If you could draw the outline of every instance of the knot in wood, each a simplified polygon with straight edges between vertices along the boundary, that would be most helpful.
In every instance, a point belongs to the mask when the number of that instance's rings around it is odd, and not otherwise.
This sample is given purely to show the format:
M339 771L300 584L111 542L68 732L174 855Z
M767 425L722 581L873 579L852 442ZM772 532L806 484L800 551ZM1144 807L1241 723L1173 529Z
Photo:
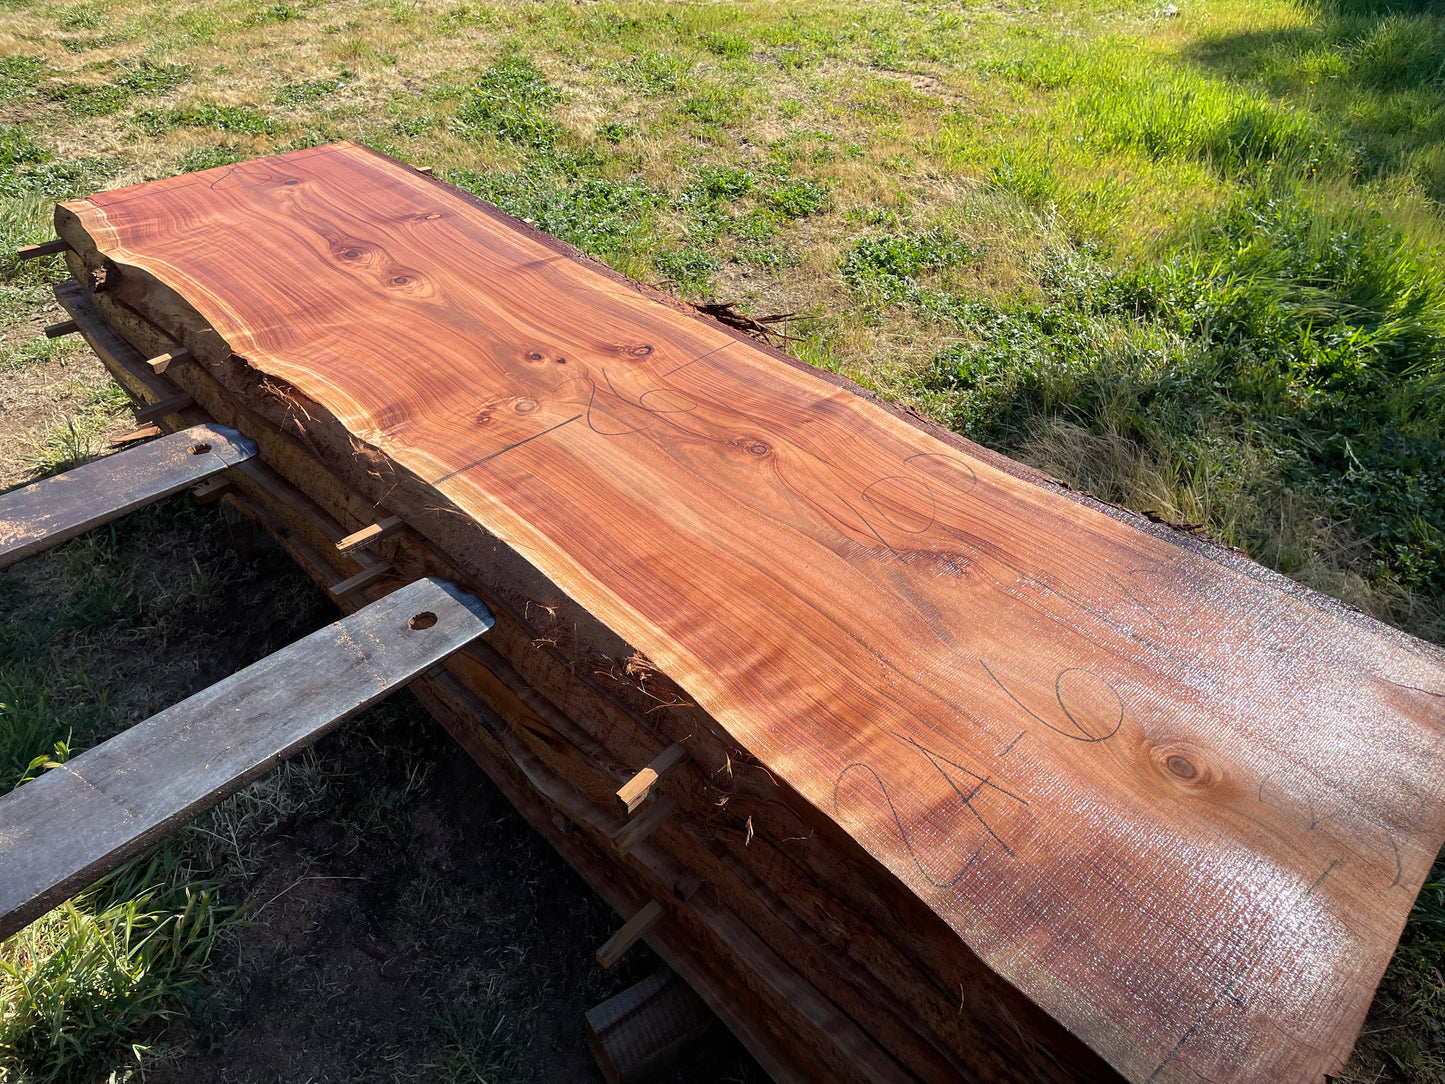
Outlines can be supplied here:
M1211 786L1221 781L1224 773L1215 761L1206 755L1204 751L1188 743L1172 742L1154 746L1148 754L1157 772L1172 783L1194 788Z

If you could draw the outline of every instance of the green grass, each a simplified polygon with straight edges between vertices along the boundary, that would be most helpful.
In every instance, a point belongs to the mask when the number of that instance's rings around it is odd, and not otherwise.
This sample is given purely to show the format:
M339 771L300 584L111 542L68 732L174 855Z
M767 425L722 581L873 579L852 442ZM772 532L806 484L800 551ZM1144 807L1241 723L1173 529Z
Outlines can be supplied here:
M137 1065L174 1015L192 1016L206 998L213 951L234 918L238 898L217 899L233 890L238 870L211 842L222 831L254 851L273 819L256 814L274 780L248 790L0 946L0 1079L19 1081L89 1081ZM43 761L74 755L154 709L138 670L137 648L159 661L167 611L178 606L204 623L227 607L221 596L245 587L230 554L185 563L186 533L204 529L204 517L184 497L72 542L55 552L43 579L0 578L0 793L44 769ZM175 576L160 581L135 562L137 545L164 560L182 557ZM221 647L201 631L193 659L156 663L151 681L168 665L189 672Z
M184 1010L197 993L219 931L225 927L234 909L215 906L210 883L184 883L173 849L125 867L30 926L8 943L0 965L0 986L6 1002L0 1013L0 1065L23 1067L26 1078L40 1080L101 1079L126 1062L137 1064L147 1052L146 1042L168 1016Z
M492 997L482 1002L457 1002L445 1007L432 1024L441 1041L442 1056L436 1078L438 1084L520 1084L524 1080L513 1035L515 1023L507 1019L505 1006Z
M0 71L0 238L5 248L43 238L50 199L349 135L422 165L640 279L759 313L794 312L792 351L1106 498L1201 528L1278 569L1425 637L1445 641L1445 9L1439 2L1221 0L1164 17L1158 3L1073 0L988 5L875 3L678 5L620 0L574 3L120 1L105 8L7 0ZM1350 1081L1445 1080L1445 982L1430 889L1385 985ZM88 715L30 689L12 767L74 733L83 745ZM77 636L129 612L135 589L97 567L66 613ZM0 253L0 324L21 322L58 261L18 265ZM446 1019L455 1048L486 1064L492 1010L479 1000ZM0 367L43 363L42 347L26 337L5 342ZM79 450L61 425L38 469Z
M550 84L530 59L518 56L505 56L487 68L463 94L453 122L458 133L474 137L488 135L527 147L546 151L555 144L562 130L549 112L562 99L561 92Z
M57 415L58 420L40 440L32 439L23 454L31 475L37 478L59 473L87 462L97 454L101 437L114 420L129 407L129 399L118 386L103 386L87 389L78 411ZM59 349L42 347L39 352L45 357L78 352L75 345L67 344ZM23 345L19 364L35 360L35 355L25 358ZM4 372L5 360L4 351L0 351L0 373Z
M1440 441L1440 394L1445 383L1445 292L1436 269L1401 247L1401 239L1377 217L1355 210L1319 214L1280 190L1252 194L1202 225L1165 260L1120 270L1087 251L1065 247L1055 253L1040 298L999 304L948 293L921 296L914 303L955 324L960 339L939 351L923 380L934 410L990 445L1038 458L1109 499L1147 507L1172 519L1207 524L1213 532L1281 570L1355 597L1427 636L1445 636L1438 602L1445 589L1445 444ZM1077 460L1090 434L1110 455ZM1352 589L1329 579L1348 572L1359 580Z

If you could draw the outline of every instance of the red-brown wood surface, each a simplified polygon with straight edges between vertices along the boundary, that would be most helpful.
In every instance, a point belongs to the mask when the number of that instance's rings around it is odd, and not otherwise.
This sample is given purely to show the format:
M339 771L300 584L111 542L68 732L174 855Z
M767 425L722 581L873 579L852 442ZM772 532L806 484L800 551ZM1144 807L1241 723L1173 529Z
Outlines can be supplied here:
M1020 477L708 322L679 313L530 234L455 189L357 145L338 143L67 202L57 215L63 234L176 290L241 360L300 391L409 484L417 479L495 535L682 686L721 726L917 893L984 960L1136 1081L1307 1081L1340 1069L1445 829L1439 747L1445 715L1445 671L1438 651L1394 635Z

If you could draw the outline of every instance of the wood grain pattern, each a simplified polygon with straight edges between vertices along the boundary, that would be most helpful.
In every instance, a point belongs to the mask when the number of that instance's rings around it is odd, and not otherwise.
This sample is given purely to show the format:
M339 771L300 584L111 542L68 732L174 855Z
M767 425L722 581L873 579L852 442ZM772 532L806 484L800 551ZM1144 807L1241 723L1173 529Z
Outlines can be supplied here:
M421 579L134 726L0 798L0 941L175 828L311 743L359 711L383 698L489 629L494 621L486 607L448 582Z
M153 318L221 378L256 372L299 401L314 432L339 425L371 463L478 522L674 679L730 736L860 842L994 968L1134 1080L1314 1081L1342 1066L1417 890L1445 835L1440 744L1445 713L1445 666L1438 651L1376 629L1229 562L1172 542L1018 477L711 323L681 315L535 237L456 190L354 144L336 144L139 186L62 205L56 227L72 248L90 247L159 298Z
M417 693L525 816L623 917L649 897L670 900L674 916L644 938L680 971L776 1079L877 1084L887 1080L1040 1084L1117 1084L1121 1078L1019 992L988 970L945 924L839 829L737 747L690 702L670 704L627 676L631 650L539 577L479 529L423 493L420 513L410 495L349 451L349 436L295 426L289 404L243 386L224 387L204 366L183 366L174 375L204 411L255 438L263 456L239 467L229 503L260 522L323 588L355 570L327 541L399 499L412 528L386 541L390 587L426 575L461 583L493 609L498 625L445 664L457 680L418 678ZM620 856L616 786L669 745L687 741L687 760L660 783L680 802L676 818ZM117 290L77 296L63 285L56 292L89 341L107 340L96 306L130 339L137 360L166 346L170 338L124 300L151 301L117 278ZM82 282L104 261L93 250L66 259ZM143 370L101 354L123 384ZM466 704L428 693L454 683ZM389 588L376 582L358 594L375 600ZM343 470L355 492L337 484L336 469ZM730 813L718 822L720 798ZM344 443L325 452L331 435Z

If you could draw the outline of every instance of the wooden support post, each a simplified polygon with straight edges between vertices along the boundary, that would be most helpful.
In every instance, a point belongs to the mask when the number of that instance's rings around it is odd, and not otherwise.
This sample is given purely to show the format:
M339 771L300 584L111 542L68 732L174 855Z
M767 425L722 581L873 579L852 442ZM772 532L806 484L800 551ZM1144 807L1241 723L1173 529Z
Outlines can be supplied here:
M150 424L135 429L126 433L111 437L106 442L111 447L118 447L135 443L160 436L162 432L158 426Z
M636 811L648 797L652 788L660 778L684 759L686 754L682 743L674 743L664 750L617 791L617 796L625 811L630 814Z
M0 942L172 830L487 631L494 621L484 604L448 582L425 577L266 658L0 797Z
M16 252L16 258L23 261L62 253L70 250L70 246L65 240L56 239L49 241L20 247Z
M378 561L352 576L336 583L327 588L328 595L336 602L341 602L348 596L392 572L392 565Z
M47 326L43 329L43 334L50 339L55 339L79 332L81 327L74 319Z
M374 542L394 534L402 529L405 525L399 517L389 516L339 540L336 544L337 551L344 555L348 555L369 545Z
M640 909L596 951L596 961L604 968L610 968L645 934L648 929L662 914L662 905L656 900L651 900Z
M193 399L187 392L178 395L170 396L153 404L139 408L135 412L135 418L138 423L153 422L181 411L195 404Z
M607 1084L637 1084L655 1078L677 1063L687 1050L709 1032L718 1020L698 995L671 970L662 970L587 1011L588 1044Z
M159 375L165 373L172 365L191 359L189 348L182 347L175 350L147 359L146 363L154 374Z
M672 816L677 804L670 797L663 795L655 801L641 814L629 822L612 838L619 854L626 855L634 847L653 833L665 821Z
M224 471L257 455L255 444L232 429L216 425L198 425L0 495L0 569Z
M83 288L72 279L55 286L55 297L81 327L81 333L100 359L134 398L138 388L144 388L150 397L162 401L176 397L181 391L170 378L155 375L144 363L144 356L116 333L104 320Z
M235 488L233 478L222 476L218 476L209 479L192 489L191 493L196 502L202 504L212 503Z

